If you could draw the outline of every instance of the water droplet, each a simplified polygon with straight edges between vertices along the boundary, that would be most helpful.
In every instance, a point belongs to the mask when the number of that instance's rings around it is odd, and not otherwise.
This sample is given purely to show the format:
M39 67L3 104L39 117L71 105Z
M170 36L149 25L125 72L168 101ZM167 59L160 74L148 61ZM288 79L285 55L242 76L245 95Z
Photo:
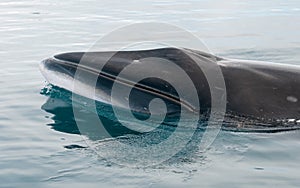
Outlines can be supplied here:
M287 99L286 97L287 101L295 103L299 101L298 100L296 97L292 96L287 96Z

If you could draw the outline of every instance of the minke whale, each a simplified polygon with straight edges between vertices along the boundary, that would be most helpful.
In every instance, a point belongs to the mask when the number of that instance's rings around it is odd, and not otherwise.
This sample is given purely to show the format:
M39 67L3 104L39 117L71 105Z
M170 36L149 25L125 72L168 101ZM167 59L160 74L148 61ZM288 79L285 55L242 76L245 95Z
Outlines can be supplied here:
M268 130L272 131L298 129L300 124L300 66L258 61L242 60L231 59L220 57L207 53L195 50L186 49L171 48L164 48L134 51L104 52L74 52L58 54L53 57L43 60L40 64L41 73L50 84L71 91L73 90L73 83L77 69L85 73L81 78L82 88L76 91L77 94L106 103L110 103L112 86L116 80L120 71L130 64L144 58L151 57L163 58L173 62L184 70L192 80L199 96L200 110L202 114L209 113L211 105L211 91L207 80L201 69L195 65L189 55L190 52L198 55L204 63L211 61L216 62L222 72L226 89L226 110L224 122L224 127L230 130ZM154 98L160 98L165 101L169 114L175 114L184 108L190 109L192 111L198 109L193 109L193 104L188 101L183 101L179 99L175 88L170 84L158 78L152 77L143 80L137 83L131 83L130 80L136 76L134 75L125 75L126 78L118 78L118 84L129 87L133 87L129 101L132 112L137 112L141 114L145 114L149 113L149 102ZM89 78L96 75L97 80L94 85L89 82ZM160 67L162 62L157 62L156 68ZM100 63L102 65L102 69L97 68ZM96 94L89 94L94 92L96 89ZM139 63L146 63L142 61Z

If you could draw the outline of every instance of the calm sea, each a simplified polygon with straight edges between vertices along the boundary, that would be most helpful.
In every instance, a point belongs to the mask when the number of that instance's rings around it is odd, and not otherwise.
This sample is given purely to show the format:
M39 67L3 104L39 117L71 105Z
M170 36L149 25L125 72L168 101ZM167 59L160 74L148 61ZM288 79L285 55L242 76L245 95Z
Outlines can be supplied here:
M38 65L40 61L57 53L72 51L85 51L97 40L114 29L133 23L150 21L170 23L185 29L202 39L213 53L226 57L259 60L290 64L300 64L300 0L251 0L199 0L175 1L165 0L145 1L87 0L83 1L59 0L0 0L0 87L0 187L139 187L269 187L300 187L300 131L294 131L269 134L265 133L237 133L222 131L206 153L195 152L184 160L180 158L169 163L165 163L158 167L134 168L113 164L97 155L86 144L83 137L75 130L71 112L67 110L51 112L51 98L49 103L48 97L39 93L47 84L39 71Z

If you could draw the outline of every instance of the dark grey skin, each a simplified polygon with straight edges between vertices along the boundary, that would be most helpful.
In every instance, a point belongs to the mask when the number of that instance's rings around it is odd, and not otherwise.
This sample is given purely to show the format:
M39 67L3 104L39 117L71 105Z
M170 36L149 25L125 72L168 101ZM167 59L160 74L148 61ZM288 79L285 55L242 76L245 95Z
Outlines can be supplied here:
M198 91L201 108L205 110L209 109L211 100L211 95L206 78L203 73L193 62L186 53L196 53L208 61L216 61L222 71L226 87L227 98L226 115L228 122L237 122L234 126L251 127L251 122L263 127L272 127L281 126L294 129L298 127L297 122L300 117L300 66L288 65L266 62L235 60L217 57L213 55L194 50L183 50L172 48L163 48L159 49L138 51L124 51L113 54L116 52L89 52L84 60L89 67L81 68L92 74L98 75L102 82L96 85L109 98L111 86L115 78L121 70L135 60L148 57L158 57L167 59L175 63L185 70L193 81ZM163 98L170 102L168 112L173 113L181 109L175 105L180 103L175 91L160 84L160 80L150 79L136 85L136 91L138 96L144 96L138 99L135 97L138 102L133 104L134 111L139 111L142 113L148 113L141 108L157 95ZM79 52L67 53L57 55L52 58L46 60L41 63L41 70L48 81L52 84L71 91L71 88L65 85L59 85L53 78L49 78L49 74L44 72L47 70L61 74L66 74L73 78L80 61L84 53ZM106 63L105 67L101 71L97 70L96 63ZM189 104L189 101L183 101L183 106L190 107L193 111L193 104ZM129 84L125 81L130 79L131 74L122 84ZM107 63L106 59L114 54ZM245 121L249 121L247 126ZM88 84L88 80L84 83Z

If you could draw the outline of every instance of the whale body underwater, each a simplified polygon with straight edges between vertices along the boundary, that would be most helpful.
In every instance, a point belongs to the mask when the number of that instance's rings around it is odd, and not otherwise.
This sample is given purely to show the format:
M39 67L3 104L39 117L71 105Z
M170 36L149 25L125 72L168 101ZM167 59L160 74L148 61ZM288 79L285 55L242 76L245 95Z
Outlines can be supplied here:
M183 108L190 108L193 112L193 104L189 101L181 101L176 90L171 84L155 77L146 78L136 84L129 81L134 80L135 74L125 75L125 78L119 78L119 72L129 65L144 58L153 57L165 59L171 61L184 70L191 79L197 90L201 113L206 113L211 108L211 92L208 81L203 72L193 61L190 57L189 53L197 54L203 63L212 62L217 64L221 71L223 76L226 89L226 110L224 122L224 126L235 129L243 128L251 130L257 128L263 130L292 130L300 128L300 66L257 61L229 59L202 52L197 50L170 48L161 48L157 49L133 51L103 52L72 52L59 54L45 60L40 63L40 70L47 81L53 85L71 91L88 98L93 98L101 102L110 104L112 87L117 79L119 85L135 88L131 90L132 97L126 101L130 103L130 110L136 112L143 114L149 113L149 104L152 99L156 98L160 98L165 101L169 114L175 114ZM73 85L75 77L81 81L80 89L74 90ZM154 65L158 71L162 66L163 61ZM76 77L76 71L80 69L83 74ZM94 84L90 80L98 77ZM141 60L139 63L148 63ZM119 107L123 107L121 101ZM160 70L163 72L169 70ZM183 85L186 83L179 83Z

